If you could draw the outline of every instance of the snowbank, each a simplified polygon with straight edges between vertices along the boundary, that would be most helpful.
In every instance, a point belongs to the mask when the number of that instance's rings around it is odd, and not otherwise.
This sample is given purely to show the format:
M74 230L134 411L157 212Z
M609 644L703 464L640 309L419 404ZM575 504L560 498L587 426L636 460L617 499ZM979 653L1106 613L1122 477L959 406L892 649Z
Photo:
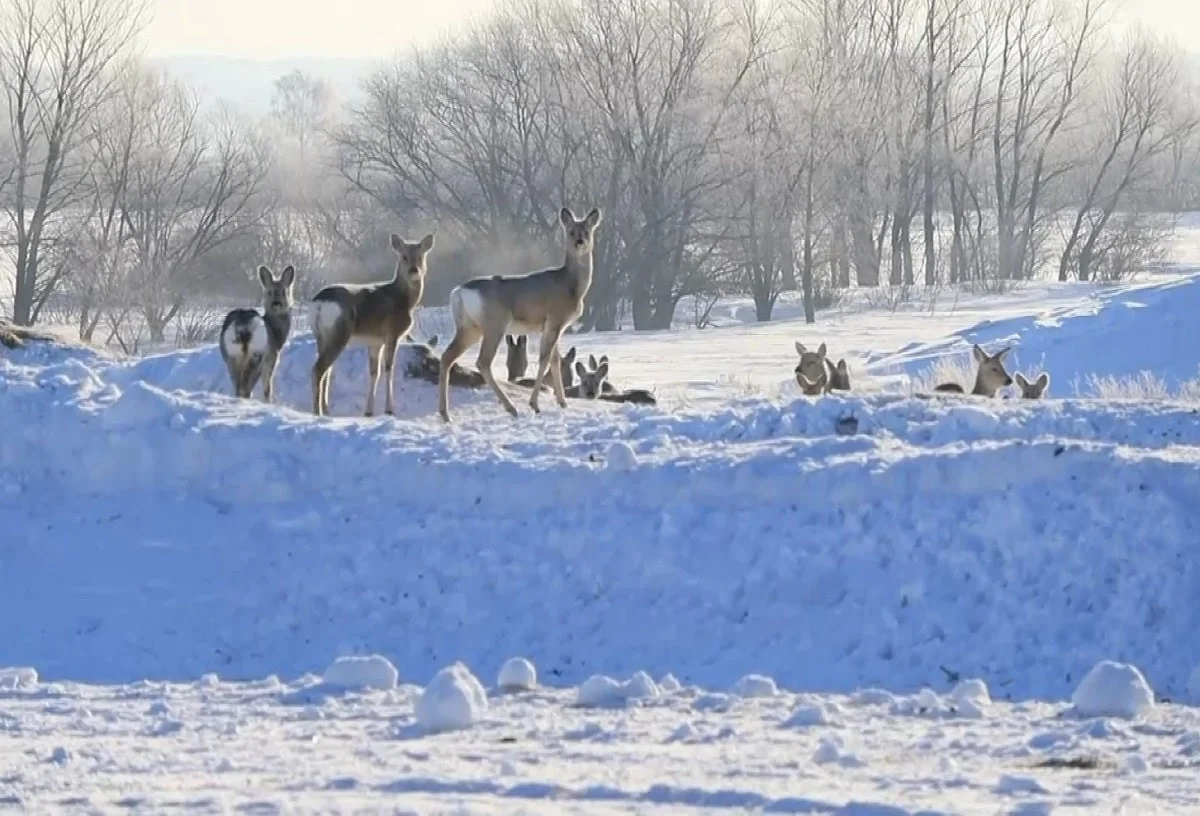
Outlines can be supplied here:
M1134 377L1143 372L1153 372L1173 390L1200 375L1200 360L1195 351L1195 315L1200 309L1200 277L1190 277L1172 282L1098 287L1093 298L1052 307L1034 315L995 320L988 319L936 342L912 344L899 351L871 354L868 361L871 371L888 371L898 367L914 377L947 355L969 355L971 345L977 343L989 349L1012 345L1010 369L1027 372L1050 371L1054 395L1074 396L1077 384L1084 387L1090 374L1118 378Z
M0 665L35 665L44 676L98 681L195 678L212 670L229 679L320 670L330 654L384 652L420 682L455 658L492 666L521 651L557 682L575 684L597 672L673 671L688 682L727 689L752 666L790 690L847 690L871 684L911 692L944 681L947 672L983 679L1007 695L1064 697L1095 662L1116 653L1144 668L1164 693L1182 698L1200 653L1178 647L1194 641L1193 604L1200 563L1190 555L1200 517L1200 422L1186 405L1069 400L1038 404L851 395L812 400L735 399L714 410L665 411L582 402L509 421L491 395L455 397L464 408L449 428L434 417L432 384L398 382L405 418L310 417L305 410L310 356L299 337L278 372L280 395L295 411L204 392L223 376L215 349L121 363L82 350L18 351L0 357L0 529L12 531L0 577L0 617L16 622L0 641ZM352 365L335 373L335 412L353 413L363 381ZM618 442L634 452L627 469L605 465ZM859 433L836 435L837 419L853 414Z

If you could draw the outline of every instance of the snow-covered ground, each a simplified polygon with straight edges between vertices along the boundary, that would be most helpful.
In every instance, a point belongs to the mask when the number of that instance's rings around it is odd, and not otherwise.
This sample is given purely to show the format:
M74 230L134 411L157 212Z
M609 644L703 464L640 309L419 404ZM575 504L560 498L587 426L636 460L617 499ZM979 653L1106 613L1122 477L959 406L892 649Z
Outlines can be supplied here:
M0 358L0 649L0 665L35 667L42 685L0 692L0 799L41 811L78 808L321 809L555 813L726 808L780 813L1048 812L1053 806L1179 812L1195 807L1196 703L1200 702L1200 558L1200 416L1194 400L1100 400L1075 396L1072 382L1149 370L1173 388L1197 376L1200 277L1178 274L1119 288L1033 286L996 299L961 300L953 310L850 311L809 328L799 323L570 338L582 350L609 353L618 386L656 389L657 408L543 400L543 415L508 419L488 392L453 394L454 425L437 421L433 386L400 380L397 418L363 419L364 353L352 349L336 368L332 419L308 415L312 339L300 333L286 351L276 381L282 407L233 400L215 347L130 360L41 344ZM1020 368L1054 376L1049 402L912 397L910 382L931 366L967 354L972 341L1011 344ZM444 674L434 685L458 707L425 720L473 725L431 736L420 727L416 692L373 665L369 692L346 692L346 666L312 686L334 657L376 653L394 662L402 682L423 686L458 660L492 686L502 662L517 654L533 660L543 691L481 699L471 682ZM1061 715L1085 676L1103 659L1135 664L1158 695L1172 700L1125 722ZM791 380L797 338L849 358L856 392L813 400L797 396ZM629 679L638 699L599 709L574 707L579 683L591 694L627 687L588 680L598 672ZM997 703L945 705L956 678L983 678ZM643 672L676 674L687 686L655 697ZM1080 764L1085 753L1100 764L1082 769L1037 767L1049 754ZM857 433L835 431L853 415Z
M239 683L206 676L193 683L146 682L120 687L57 683L4 695L0 724L0 802L38 812L186 812L621 813L810 813L848 816L1081 812L1188 813L1200 807L1195 777L1200 758L1200 710L1161 703L1136 719L1088 717L1066 702L992 703L982 682L964 682L949 692L900 695L870 688L848 695L777 694L756 697L642 679L636 697L585 707L574 690L547 688L517 693L492 692L470 728L430 732L416 715L429 693L403 682L393 688L331 692L309 676L286 684L274 677Z

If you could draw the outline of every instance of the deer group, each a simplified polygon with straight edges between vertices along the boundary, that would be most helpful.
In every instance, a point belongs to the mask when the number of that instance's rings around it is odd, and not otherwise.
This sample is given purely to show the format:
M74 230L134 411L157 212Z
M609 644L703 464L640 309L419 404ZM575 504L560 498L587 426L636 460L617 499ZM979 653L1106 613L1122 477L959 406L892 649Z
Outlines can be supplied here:
M1004 364L1004 357L1012 350L1007 346L993 354L989 354L976 343L971 350L977 367L975 383L968 393L961 384L953 382L940 383L933 389L936 394L960 394L992 398L1003 388L1016 384L1022 399L1041 399L1046 395L1050 382L1050 374L1044 371L1031 381L1020 372L1011 376ZM847 391L851 388L848 367L844 359L839 359L835 366L828 357L826 344L822 343L814 353L797 340L794 347L799 356L794 372L797 384L804 396L817 396L835 391Z
M565 206L558 214L564 238L564 261L558 266L527 274L476 277L452 289L448 300L455 333L438 359L428 347L421 366L423 377L437 368L438 416L450 423L449 384L472 379L463 374L456 361L474 344L480 345L476 361L478 376L510 415L517 416L517 407L491 371L502 342L506 344L507 383L530 389L529 408L540 414L539 399L548 384L560 408L566 408L568 398L649 404L657 403L649 391L617 389L609 380L610 363L607 356L577 362L574 346L563 356L558 347L563 333L582 313L593 276L593 248L602 213L594 207L581 219ZM414 243L394 233L388 239L398 261L390 280L365 284L337 283L322 288L312 299L317 357L312 369L312 413L328 416L334 363L353 340L365 344L368 354L366 416L374 415L380 375L385 379L385 414L395 413L394 372L398 345L411 331L415 311L423 299L429 255L436 243L432 232ZM264 401L273 402L274 374L291 329L295 268L289 265L278 278L264 265L257 272L263 291L263 310L242 308L230 311L221 325L219 345L236 396L248 398L262 379ZM807 397L851 389L846 360L830 361L825 342L812 352L797 340L796 382ZM972 395L989 397L1014 382L1002 362L1008 347L990 356L975 344L973 351L978 368ZM1031 382L1018 372L1015 380L1025 398L1040 399L1049 387L1049 374L1043 373ZM528 332L540 334L536 376L528 378ZM965 393L961 385L946 382L933 389L940 393Z
M594 237L602 216L595 207L580 219L566 206L559 213L565 240L565 260L560 266L524 275L476 277L451 290L450 309L456 330L439 361L438 414L449 423L449 383L458 358L473 345L480 344L476 365L483 380L510 415L517 416L516 406L494 377L490 367L510 327L541 334L537 372L531 384L530 408L539 414L539 399L547 374L558 406L566 408L563 359L557 347L564 331L580 316L592 282ZM385 378L385 414L395 414L394 373L397 345L412 329L414 312L423 299L428 257L436 242L432 233L413 243L393 233L389 242L398 259L392 279L378 283L360 284L340 283L326 286L313 297L313 331L318 353L312 372L312 412L320 417L330 412L330 390L335 362L352 340L364 343L368 352L368 390L365 415L374 415L380 374ZM222 326L219 346L237 397L249 397L259 379L264 377L264 400L272 402L274 369L290 332L294 268L289 266L278 279L265 265L258 272L264 292L264 309L235 309L228 313ZM594 399L613 391L605 388L607 360L590 369L577 368L581 382L572 395ZM655 401L644 392L625 392L625 401Z

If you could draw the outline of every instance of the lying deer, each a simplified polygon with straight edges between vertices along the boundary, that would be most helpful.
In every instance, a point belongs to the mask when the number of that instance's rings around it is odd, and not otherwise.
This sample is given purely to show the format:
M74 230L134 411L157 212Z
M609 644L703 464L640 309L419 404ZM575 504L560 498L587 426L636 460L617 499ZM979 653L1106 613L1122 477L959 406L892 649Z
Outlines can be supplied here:
M428 234L419 242L411 243L392 233L389 244L399 258L393 278L387 282L366 284L336 284L326 287L315 295L314 331L318 354L312 373L313 413L326 416L330 411L329 394L333 364L352 340L362 340L368 348L368 391L365 416L373 416L381 362L386 381L386 414L394 415L394 363L397 343L409 332L413 322L413 313L423 297L428 255L434 245L434 235Z
M1048 372L1042 372L1035 380L1031 382L1021 373L1015 373L1014 379L1021 392L1022 399L1040 399L1044 397L1048 389L1050 378Z
M589 355L589 365L585 367L582 362L577 362L574 367L580 383L567 389L568 396L576 396L583 399L596 399L609 402L653 405L657 404L655 397L648 391L641 389L618 390L608 382L609 364L607 355L601 357L598 362L593 355Z
M1010 385L1014 382L1003 364L1003 358L1012 348L1007 346L993 355L989 355L976 343L971 350L978 367L974 386L970 394L976 396L993 397L1000 388ZM937 385L933 391L944 393L966 393L960 384L951 382Z
M264 265L258 268L259 281L263 289L263 310L248 308L233 309L226 316L222 324L219 337L219 348L231 380L235 395L240 398L250 398L258 380L263 379L263 400L268 403L273 402L273 379L282 350L290 335L295 270L292 265L287 266L280 277L276 278L269 268Z
M808 396L816 396L827 393L832 390L851 390L848 368L845 359L840 359L835 366L828 358L826 344L822 343L815 352L809 352L801 342L795 340L795 347L800 359L794 370L797 382L804 394Z
M558 406L565 409L566 403L558 343L564 330L582 313L584 301L592 282L594 236L601 219L600 210L592 209L585 218L579 219L565 206L559 213L565 239L565 261L558 267L521 276L496 276L475 278L453 289L450 295L450 309L455 325L455 334L442 356L442 373L439 384L439 416L449 423L448 375L450 366L473 344L481 343L476 366L508 413L517 416L516 407L495 379L491 367L502 340L510 326L541 333L538 370L532 388L530 407L536 413L541 413L538 403L543 381L549 371Z

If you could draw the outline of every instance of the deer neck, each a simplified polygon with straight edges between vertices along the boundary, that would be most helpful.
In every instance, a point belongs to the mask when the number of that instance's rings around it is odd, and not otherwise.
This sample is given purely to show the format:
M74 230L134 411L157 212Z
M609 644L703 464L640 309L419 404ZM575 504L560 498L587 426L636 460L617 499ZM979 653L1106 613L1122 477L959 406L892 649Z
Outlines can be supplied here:
M977 375L972 393L974 395L989 397L994 396L994 391L989 391L984 382L982 373L977 373Z
M277 349L282 348L290 332L292 323L290 310L280 312L264 308L264 320L272 346Z
M567 251L564 269L565 274L575 282L575 287L580 300L586 295L592 282L593 272L593 257L591 251L584 255L574 254Z
M398 265L393 280L388 284L407 296L410 305L415 306L419 303L422 297L425 283L425 276L421 275L414 282Z

